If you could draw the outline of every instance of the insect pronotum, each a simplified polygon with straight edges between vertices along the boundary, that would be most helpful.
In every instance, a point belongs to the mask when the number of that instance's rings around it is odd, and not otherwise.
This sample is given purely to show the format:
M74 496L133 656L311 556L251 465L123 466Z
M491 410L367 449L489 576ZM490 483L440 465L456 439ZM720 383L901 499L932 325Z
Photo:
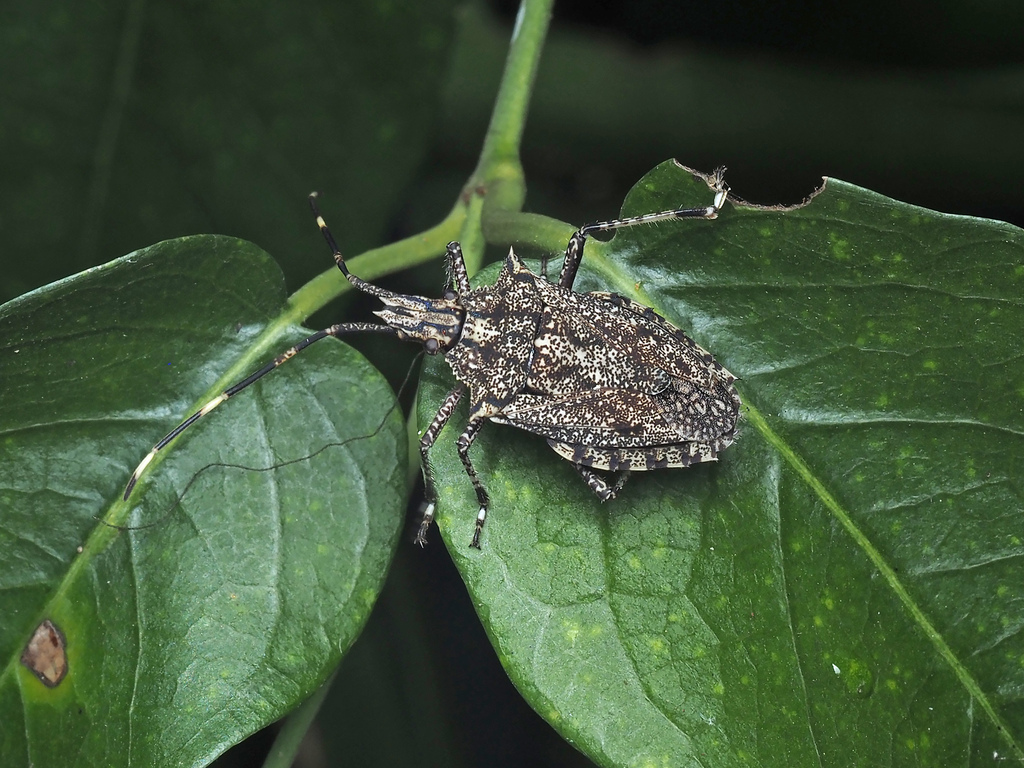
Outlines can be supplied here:
M394 293L352 275L311 194L310 201L318 225L344 277L357 289L380 299L385 307L375 313L385 324L358 322L338 324L312 334L204 405L158 442L133 473L123 494L126 500L153 457L196 421L320 339L371 331L422 343L427 354L443 354L457 380L419 441L425 492L422 517L415 541L423 545L438 502L429 453L437 438L468 389L470 408L468 421L457 441L457 451L480 503L471 545L477 549L490 502L468 452L486 420L509 425L543 436L554 451L568 460L602 502L616 497L631 472L676 467L712 460L735 439L740 403L733 376L693 340L649 308L612 292L577 293L572 288L589 234L670 219L716 219L728 192L720 168L710 179L715 195L710 207L684 208L589 224L577 230L569 240L557 283L532 273L510 248L496 284L472 289L459 243L446 246L450 283L440 300Z

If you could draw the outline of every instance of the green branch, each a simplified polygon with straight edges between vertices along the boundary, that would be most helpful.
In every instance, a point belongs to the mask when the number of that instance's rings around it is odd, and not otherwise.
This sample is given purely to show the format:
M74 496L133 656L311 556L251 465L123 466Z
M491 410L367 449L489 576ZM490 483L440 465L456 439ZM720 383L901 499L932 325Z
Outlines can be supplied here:
M479 161L464 190L464 197L486 195L481 222L484 237L491 242L488 219L492 216L520 210L524 201L526 188L520 157L520 147L531 95L551 15L553 0L523 0L517 15L504 70Z
M347 261L352 273L369 280L401 271L441 256L448 241L461 240L470 275L480 270L486 241L512 242L501 235L502 228L492 229L490 218L495 217L521 234L517 242L529 232L532 219L508 218L521 209L525 196L525 183L519 151L533 87L550 19L553 0L523 0L513 32L502 78L478 163L463 189L463 193L447 217L436 226L422 233L392 244L371 250ZM289 306L281 319L283 323L300 322L351 288L334 268L321 273L289 297ZM546 248L553 240L545 237Z
M553 0L523 0L516 18L505 67L478 164L470 179L470 187L480 184L490 185L498 181L517 182L525 189L520 159L520 147L531 95L551 15ZM516 210L521 206L521 199L518 204L511 207Z

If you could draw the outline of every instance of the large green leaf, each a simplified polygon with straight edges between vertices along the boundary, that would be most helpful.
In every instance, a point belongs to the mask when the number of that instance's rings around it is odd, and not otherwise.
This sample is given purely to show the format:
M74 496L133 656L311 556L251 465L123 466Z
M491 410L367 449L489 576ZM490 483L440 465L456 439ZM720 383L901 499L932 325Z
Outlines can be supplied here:
M433 451L440 488L439 524L508 674L534 707L571 741L602 765L948 765L1024 759L1024 518L1019 477L1024 429L1024 302L1024 235L1013 226L925 211L834 180L806 205L789 211L729 205L716 222L688 221L622 231L606 246L591 244L577 289L611 288L651 305L688 331L737 376L745 405L741 435L715 465L637 474L615 501L600 505L570 467L534 436L496 425L485 428L471 454L494 500L479 552L469 548L477 505L453 446L466 410L458 412ZM669 162L642 179L624 203L626 215L710 201L706 186ZM452 380L440 362L424 378L419 415L423 428Z
M201 235L162 243L26 295L0 309L0 650L4 664L0 679L1 754L5 765L199 765L292 708L322 682L357 635L382 585L404 512L406 487L405 427L387 383L356 352L328 338L204 418L162 453L125 504L120 498L129 473L157 439L222 386L221 377L237 377L308 332L279 321L285 294L281 272L266 254L244 241ZM55 688L45 687L19 660L33 629L47 618L65 635L69 673ZM316 453L313 457L261 472L223 464L263 469Z

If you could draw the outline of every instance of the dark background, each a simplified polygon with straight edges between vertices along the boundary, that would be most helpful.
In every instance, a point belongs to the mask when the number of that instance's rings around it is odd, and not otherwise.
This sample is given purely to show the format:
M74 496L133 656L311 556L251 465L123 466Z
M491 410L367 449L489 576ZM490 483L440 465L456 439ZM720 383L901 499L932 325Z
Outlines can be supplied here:
M569 158L574 161L575 185L587 188L587 169L618 196L658 157L674 156L696 168L729 165L731 186L743 199L766 204L797 202L828 176L840 178L902 200L942 211L1024 222L1024 205L1019 182L1024 160L1018 133L1024 113L1024 49L1018 32L1024 28L1024 7L1007 1L980 6L949 2L886 2L830 3L670 2L642 0L610 3L560 2L556 6L552 38L584 39L601 46L624 74L603 86L595 77L578 97L599 105L638 90L648 103L629 117L640 140L627 149L603 138L603 152L583 138L552 142L532 117L523 152L533 187ZM542 64L537 105L559 86L549 58ZM690 92L701 97L682 104L672 75L698 73ZM600 133L600 127L577 126L581 138ZM511 20L516 3L500 2L496 5ZM576 91L580 85L563 80L561 91ZM545 114L544 128L556 131Z

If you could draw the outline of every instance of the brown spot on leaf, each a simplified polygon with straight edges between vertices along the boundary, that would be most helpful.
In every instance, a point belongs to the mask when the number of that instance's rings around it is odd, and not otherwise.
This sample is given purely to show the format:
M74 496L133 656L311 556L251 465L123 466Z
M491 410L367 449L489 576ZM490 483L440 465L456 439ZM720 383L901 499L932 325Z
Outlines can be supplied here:
M21 663L32 672L47 687L56 687L64 678L68 669L65 647L66 643L64 635L50 620L46 619L39 624L21 655Z

